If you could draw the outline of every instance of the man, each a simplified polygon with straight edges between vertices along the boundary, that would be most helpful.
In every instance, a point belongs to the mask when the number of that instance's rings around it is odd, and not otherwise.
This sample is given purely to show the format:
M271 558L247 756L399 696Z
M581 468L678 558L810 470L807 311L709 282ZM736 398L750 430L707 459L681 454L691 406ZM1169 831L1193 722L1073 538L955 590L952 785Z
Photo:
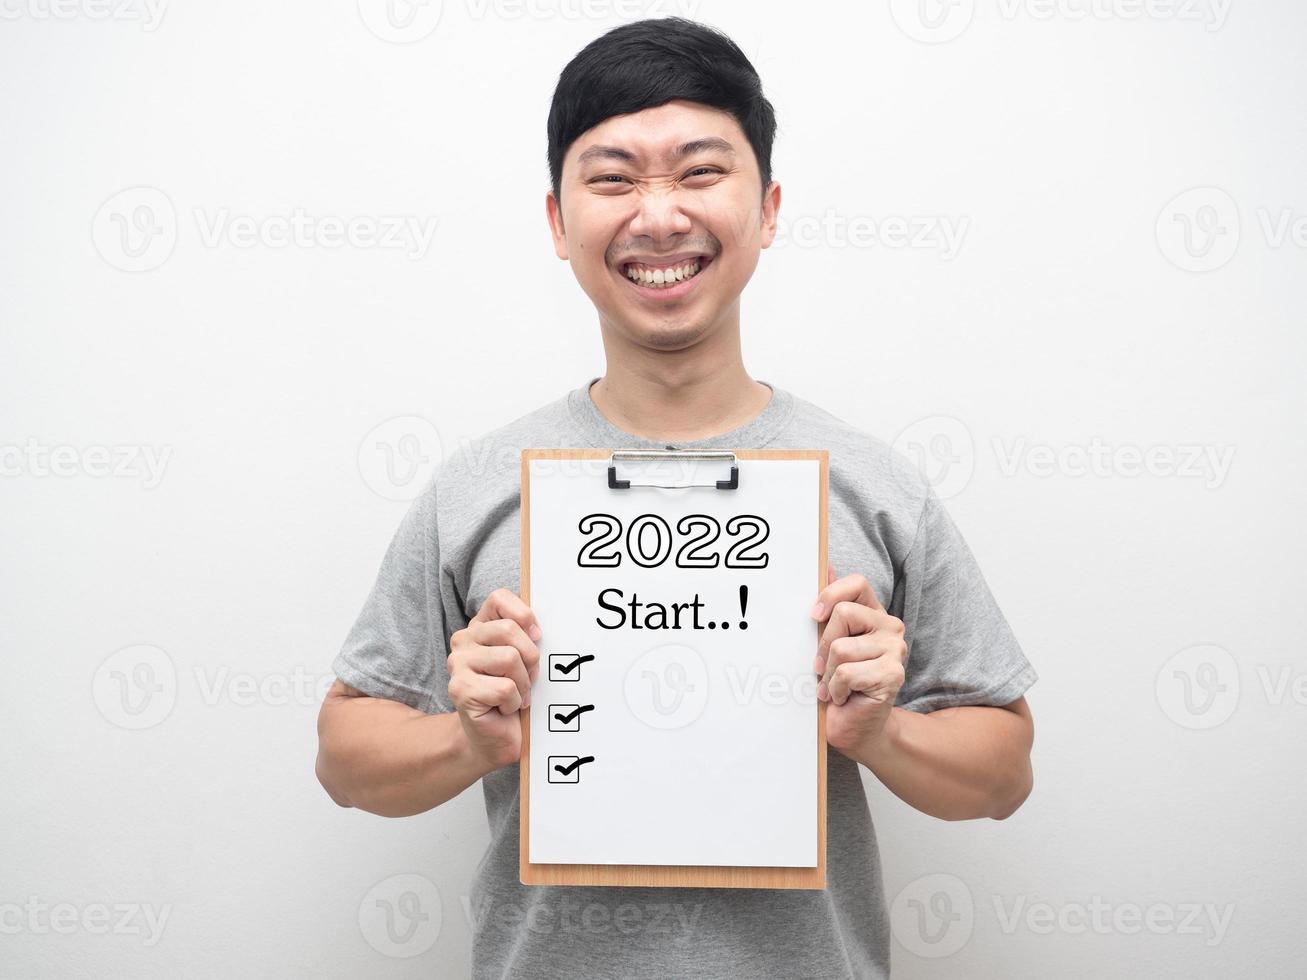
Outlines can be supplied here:
M474 974L485 978L682 977L875 978L888 974L889 937L879 858L858 764L919 811L946 819L1009 816L1031 791L1032 718L1022 696L1036 678L955 526L921 477L886 445L772 384L749 378L740 355L740 295L775 232L781 192L769 168L775 120L756 73L734 42L701 24L674 18L629 23L593 41L562 71L547 124L552 187L545 200L554 244L597 309L607 365L604 376L501 428L448 461L406 515L385 557L375 586L333 666L338 677L321 710L318 776L335 802L392 817L429 811L482 780L492 839L473 886ZM811 662L829 715L827 890L526 887L518 879L520 710L539 668L538 642L550 630L519 597L519 447L661 447L686 448L825 448L830 452L829 585L813 598L812 617L824 627Z

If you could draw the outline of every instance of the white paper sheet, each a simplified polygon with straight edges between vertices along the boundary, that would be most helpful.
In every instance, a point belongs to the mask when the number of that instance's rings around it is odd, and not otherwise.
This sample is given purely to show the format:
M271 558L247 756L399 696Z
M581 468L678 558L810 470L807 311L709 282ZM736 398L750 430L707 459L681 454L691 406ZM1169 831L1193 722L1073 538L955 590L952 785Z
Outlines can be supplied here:
M531 693L529 841L532 863L658 864L813 867L817 864L817 712L812 664L817 628L810 616L818 575L819 463L814 460L741 460L739 489L608 489L606 461L532 460L530 464L530 602L542 625L541 667ZM665 483L706 482L727 476L728 463L678 460L658 463L619 463L619 477ZM607 537L608 517L621 528L618 540L590 551L590 562L621 556L618 567L581 567L582 547ZM645 519L631 542L631 527L643 514L662 517L670 533L661 548L656 522ZM642 567L627 548L642 547L646 561L667 555L656 567ZM741 548L760 532L749 516L766 521L766 540ZM709 556L716 553L717 568L678 567ZM643 628L658 622L654 602L665 607L668 628ZM703 523L679 525L688 515L705 515ZM748 587L746 609L741 611L741 585ZM721 535L709 544L713 518ZM745 567L766 554L766 567ZM683 604L675 629L673 603ZM633 617L631 599L642 604Z

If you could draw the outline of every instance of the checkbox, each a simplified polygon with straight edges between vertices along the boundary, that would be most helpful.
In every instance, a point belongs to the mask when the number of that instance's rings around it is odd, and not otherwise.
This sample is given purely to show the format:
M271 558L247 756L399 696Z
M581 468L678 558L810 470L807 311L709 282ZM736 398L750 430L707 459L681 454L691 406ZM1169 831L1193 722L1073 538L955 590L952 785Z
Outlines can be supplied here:
M581 665L586 662L596 660L593 655L557 654L550 654L548 660L548 676L550 681L561 682L574 682L580 680L581 670Z
M579 783L581 767L586 763L595 761L593 756L580 757L568 755L548 756L548 782L553 783L572 784Z
M548 708L548 731L553 732L579 732L582 715L588 711L593 711L595 706L591 704L582 705L574 704L550 704Z

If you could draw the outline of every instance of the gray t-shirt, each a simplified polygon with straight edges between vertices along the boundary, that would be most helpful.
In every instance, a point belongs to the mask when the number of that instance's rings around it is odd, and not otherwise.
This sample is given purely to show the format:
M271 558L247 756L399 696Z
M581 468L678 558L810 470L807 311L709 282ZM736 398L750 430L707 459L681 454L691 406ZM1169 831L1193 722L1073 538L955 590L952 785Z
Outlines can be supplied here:
M476 979L571 980L578 978L758 978L866 980L888 976L890 951L888 918L874 830L857 764L834 749L828 755L828 887L824 890L523 886L519 880L519 765L512 764L482 779L491 839L469 895L474 928L473 974ZM769 384L773 394L763 412L741 427L713 438L675 444L680 448L829 450L828 554L839 575L861 572L891 614L904 620L910 652L898 705L921 712L957 705L1003 705L1018 699L1037 679L963 539L927 483L899 453L797 396ZM376 583L332 668L343 681L371 695L397 700L430 713L453 711L446 659L450 635L464 627L498 586L519 592L520 449L533 447L660 448L662 444L620 431L600 413L588 394L595 378L559 399L472 442L448 458L404 518L383 560Z

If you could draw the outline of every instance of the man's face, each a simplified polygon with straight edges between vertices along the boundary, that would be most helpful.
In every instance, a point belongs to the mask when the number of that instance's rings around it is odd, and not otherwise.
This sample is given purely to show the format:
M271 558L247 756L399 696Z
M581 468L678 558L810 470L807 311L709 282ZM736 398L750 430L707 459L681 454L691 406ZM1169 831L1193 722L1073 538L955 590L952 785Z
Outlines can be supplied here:
M773 181L764 198L757 160L741 128L730 114L698 103L677 100L652 109L609 118L580 136L566 151L561 174L561 208L550 192L546 206L558 257L569 260L579 283L599 311L602 323L638 345L664 350L681 350L738 319L738 298L757 265L760 249L772 244L781 188Z

